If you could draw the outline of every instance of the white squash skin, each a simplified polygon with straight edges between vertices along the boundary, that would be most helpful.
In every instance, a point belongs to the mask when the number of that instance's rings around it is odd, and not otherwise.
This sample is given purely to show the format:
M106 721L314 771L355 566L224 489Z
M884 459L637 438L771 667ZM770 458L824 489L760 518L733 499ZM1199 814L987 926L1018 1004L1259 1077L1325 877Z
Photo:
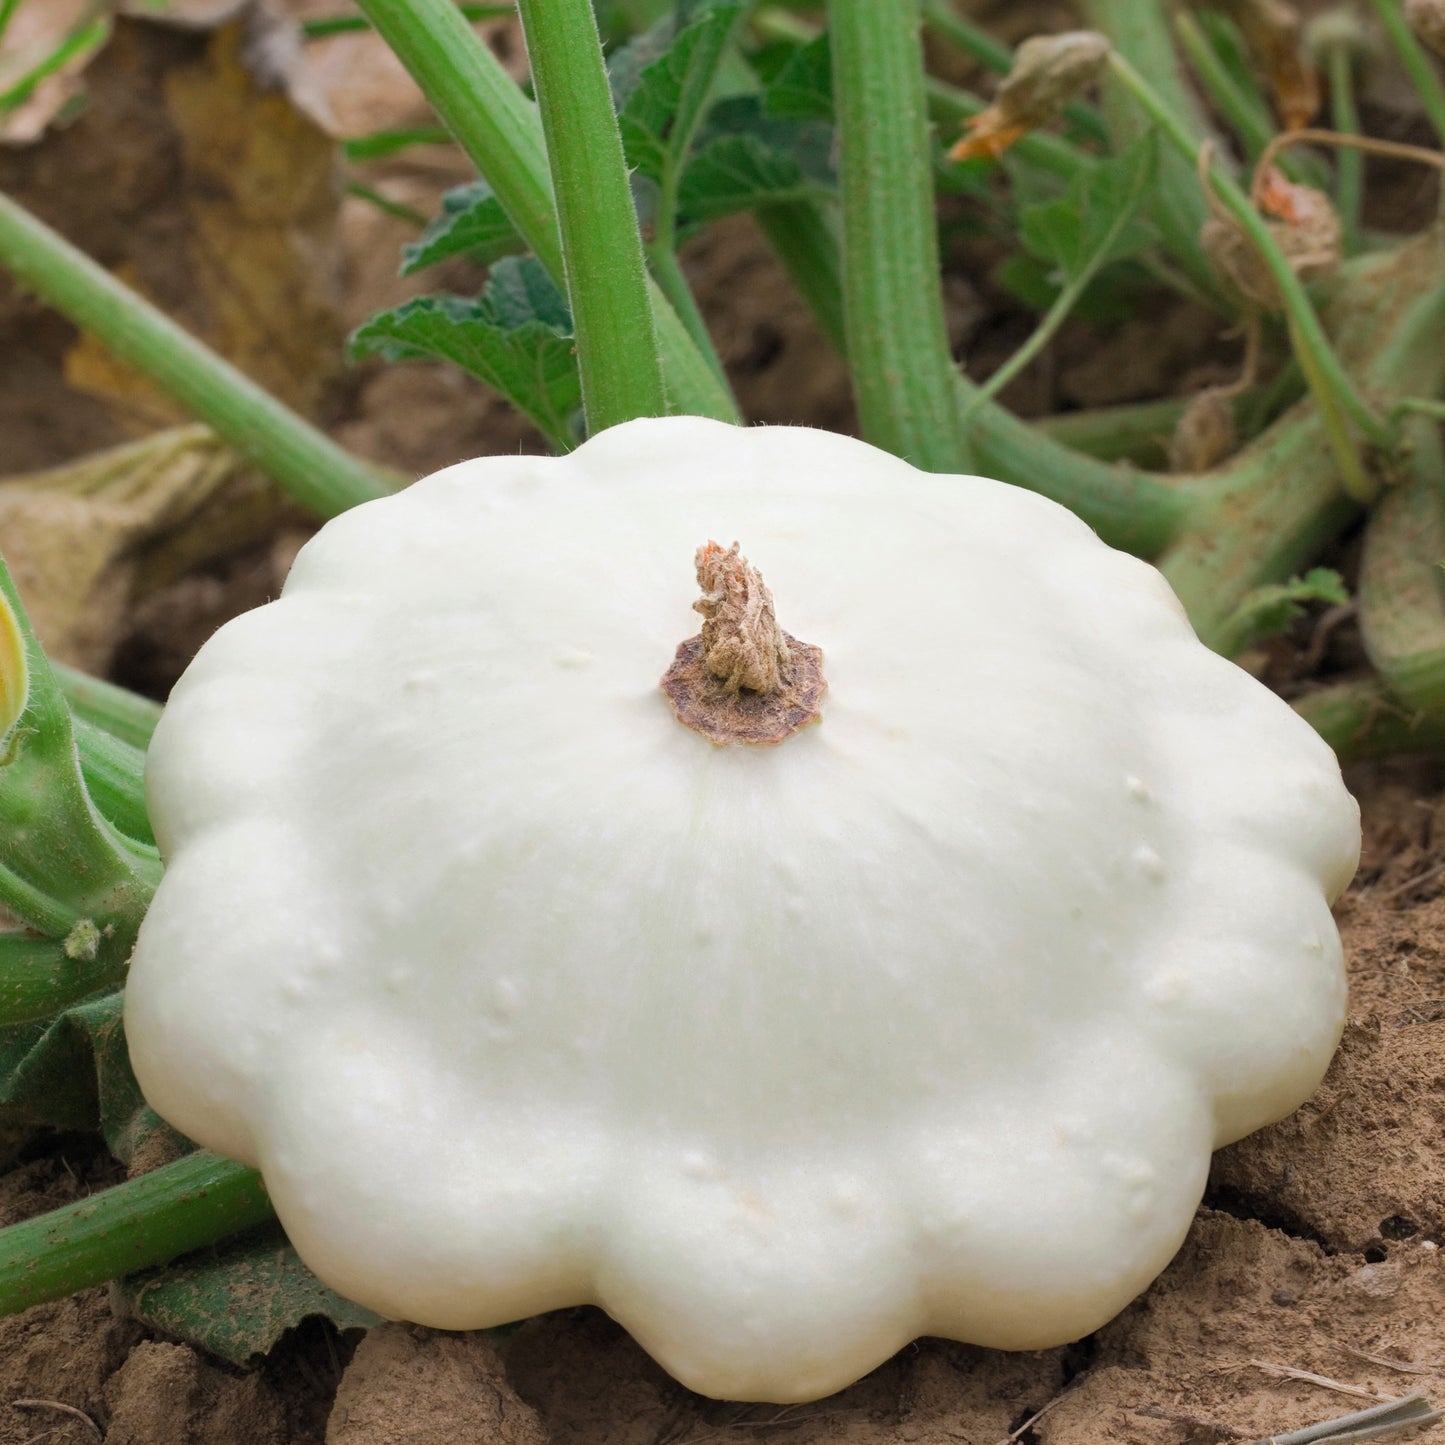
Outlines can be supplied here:
M1178 1247L1203 1188L1210 1150L1296 1108L1322 1076L1344 1018L1343 960L1327 907L1354 872L1359 818L1327 747L1281 701L1197 642L1162 579L1047 500L982 479L928 476L847 437L672 417L613 428L565 459L499 458L465 463L335 520L303 551L281 600L221 629L178 685L150 753L151 810L169 866L133 961L125 1018L137 1074L152 1106L197 1141L261 1167L287 1232L321 1278L379 1312L445 1328L482 1327L568 1303L601 1303L686 1385L720 1397L800 1401L840 1388L921 1332L1015 1349L1051 1346L1095 1329L1149 1283ZM772 588L783 627L825 650L823 720L776 747L717 749L676 722L657 684L678 642L697 631L691 553L704 540L739 541Z

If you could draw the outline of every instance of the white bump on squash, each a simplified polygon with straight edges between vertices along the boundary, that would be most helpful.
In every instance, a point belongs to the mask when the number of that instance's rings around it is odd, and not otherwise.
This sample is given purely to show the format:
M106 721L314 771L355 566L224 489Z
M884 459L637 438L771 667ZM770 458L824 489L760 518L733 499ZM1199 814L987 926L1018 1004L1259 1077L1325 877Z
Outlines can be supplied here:
M1048 500L983 478L926 475L857 441L822 432L673 418L617 426L565 457L468 461L334 520L303 551L280 600L223 627L178 684L150 751L149 801L169 867L136 949L125 1015L136 1072L152 1105L199 1143L259 1166L294 1245L323 1279L379 1313L443 1328L481 1327L580 1301L602 1304L684 1383L712 1395L792 1402L841 1388L921 1332L1007 1348L1049 1347L1095 1329L1150 1283L1178 1247L1202 1192L1210 1151L1294 1109L1319 1082L1343 1024L1343 962L1328 906L1355 868L1359 818L1327 747L1278 698L1197 642L1166 584ZM822 719L773 747L717 747L678 723L658 686L679 642L696 630L692 556L704 539L739 540L775 595L778 623L823 650Z

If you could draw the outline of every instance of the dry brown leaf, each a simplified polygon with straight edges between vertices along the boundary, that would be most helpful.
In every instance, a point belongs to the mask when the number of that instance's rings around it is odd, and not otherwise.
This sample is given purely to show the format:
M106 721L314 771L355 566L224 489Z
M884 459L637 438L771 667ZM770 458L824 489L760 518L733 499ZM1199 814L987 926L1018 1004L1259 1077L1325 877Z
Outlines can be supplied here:
M341 253L336 231L341 189L335 144L284 90L257 78L250 60L254 27L242 17L208 33L119 18L111 41L86 72L87 106L77 119L26 149L0 148L0 186L288 404L314 414L343 363L338 298ZM23 359L24 387L0 391L0 473L31 469L189 417L92 340L65 340L66 330L0 277L0 348Z
M201 538L207 535L206 518L224 492L237 488L257 495L258 483L253 470L202 427L188 425L45 472L0 479L0 528L7 562L25 602L35 631L50 656L102 674L119 639L131 597L154 577L150 548L175 549L199 526ZM163 549L161 576L170 572Z

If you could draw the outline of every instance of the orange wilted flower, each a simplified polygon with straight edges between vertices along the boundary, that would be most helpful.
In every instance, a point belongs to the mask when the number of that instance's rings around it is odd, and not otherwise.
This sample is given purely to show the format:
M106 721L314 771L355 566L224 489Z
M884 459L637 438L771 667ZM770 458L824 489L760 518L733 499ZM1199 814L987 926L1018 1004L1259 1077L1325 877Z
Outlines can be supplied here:
M1321 102L1318 74L1305 58L1301 17L1296 8L1284 0L1222 0L1221 6L1239 26L1251 51L1260 63L1273 93L1283 128L1288 131L1305 127L1317 112Z
M1111 49L1107 38L1093 31L1074 31L1056 35L1032 37L1017 48L1012 69L1000 83L993 104L966 122L966 134L948 152L950 160L961 161L983 157L996 160L1023 135L1054 119L1063 107L1098 76Z

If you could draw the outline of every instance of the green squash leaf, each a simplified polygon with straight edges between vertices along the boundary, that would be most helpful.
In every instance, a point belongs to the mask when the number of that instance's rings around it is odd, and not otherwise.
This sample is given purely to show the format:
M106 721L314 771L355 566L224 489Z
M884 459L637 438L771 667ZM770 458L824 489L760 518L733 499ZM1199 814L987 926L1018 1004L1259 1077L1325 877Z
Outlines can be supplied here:
M1021 208L1018 233L1029 253L1057 268L1060 284L1070 284L1107 263L1136 255L1154 243L1154 230L1138 215L1148 198L1157 165L1157 143L1151 131L1125 149L1118 157L1100 161L1072 182L1063 197Z
M75 1004L50 1019L0 1028L0 1122L79 1130L99 1128L111 1152L125 1163L156 1128L168 1128L145 1102L130 1066L121 1020L122 994L119 988Z
M553 445L565 451L576 443L571 422L581 406L581 391L571 331L571 319L564 299L534 257L502 259L493 269L487 287L476 300L450 295L425 296L373 316L351 338L352 355L378 354L388 360L444 359L462 367L501 393L528 416Z
M619 124L628 165L659 185L682 165L702 115L724 54L743 7L738 4L721 4L705 9L695 21L676 31L675 38L638 68L619 110ZM670 20L648 32L651 47L655 50L674 23ZM628 63L637 63L647 53L629 46Z
M1317 602L1336 605L1348 602L1348 593L1341 575L1332 569L1320 567L1282 583L1262 586L1254 589L1243 598L1226 625L1225 632L1232 639L1231 653L1236 653L1269 637L1281 634L1304 613L1306 603Z
M797 49L778 71L765 90L764 107L768 114L777 118L831 124L834 118L831 53L827 36L825 34Z
M457 255L464 255L486 267L506 256L522 253L526 247L486 181L479 180L449 191L443 196L441 212L427 227L418 241L403 247L402 275L409 275Z
M714 106L680 182L679 210L686 223L694 224L763 205L802 200L826 200L834 196L833 133L831 127L814 122L785 121L769 116L756 98L740 97Z
M112 1301L128 1315L188 1344L196 1345L233 1364L243 1366L269 1351L284 1333L309 1317L324 1316L340 1329L371 1328L380 1318L336 1293L310 1273L277 1226L268 1226L186 1257L163 1268L144 1271L118 1282L112 1289Z

